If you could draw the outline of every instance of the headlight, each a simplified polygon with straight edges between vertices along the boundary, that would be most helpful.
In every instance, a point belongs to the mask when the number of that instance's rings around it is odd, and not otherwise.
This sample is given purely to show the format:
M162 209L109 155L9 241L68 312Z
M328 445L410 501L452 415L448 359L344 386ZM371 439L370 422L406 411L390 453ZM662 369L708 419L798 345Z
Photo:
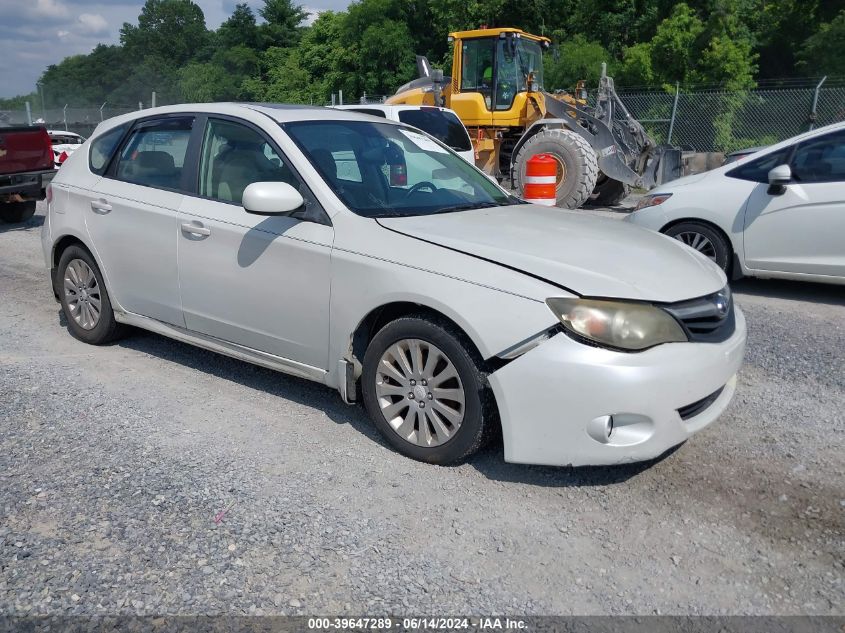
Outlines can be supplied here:
M549 298L546 302L549 307L558 317L568 332L603 346L625 350L640 351L664 343L689 341L682 327L670 314L653 305L630 302L605 300L559 298Z
M653 194L647 195L640 199L634 210L637 211L646 208L659 205L668 200L673 194L669 193L660 193L658 194Z

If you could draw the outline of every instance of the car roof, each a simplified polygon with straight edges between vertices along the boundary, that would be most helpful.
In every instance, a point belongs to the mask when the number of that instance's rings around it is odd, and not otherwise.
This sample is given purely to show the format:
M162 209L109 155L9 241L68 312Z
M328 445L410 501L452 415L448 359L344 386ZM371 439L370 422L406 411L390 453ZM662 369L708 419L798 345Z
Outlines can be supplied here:
M259 112L280 123L303 121L349 120L372 121L372 117L349 110L341 110L328 107L290 104L217 102L215 103L187 103L140 110L115 117L106 121L106 125L97 132L140 119L162 115L186 113L198 113L219 114L235 116L241 115L246 111ZM392 125L400 125L392 121L384 119L379 121Z
M331 106L333 109L344 110L373 109L388 112L392 112L408 110L419 110L423 109L430 110L434 109L443 111L447 111L450 109L442 107L429 105L386 104L346 104Z

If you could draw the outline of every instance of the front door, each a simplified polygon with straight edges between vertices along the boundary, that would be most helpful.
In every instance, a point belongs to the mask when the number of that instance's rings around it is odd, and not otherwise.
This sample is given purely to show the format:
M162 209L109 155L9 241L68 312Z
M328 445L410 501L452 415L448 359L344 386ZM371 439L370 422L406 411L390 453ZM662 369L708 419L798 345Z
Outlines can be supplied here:
M797 147L790 164L794 180L778 195L772 195L767 184L758 184L750 197L746 208L744 241L746 265L753 270L845 277L845 130L807 139Z
M210 118L206 124L199 163L198 196L185 196L179 212L178 259L182 303L187 329L321 369L328 369L330 263L333 232L331 225L285 216L260 216L247 213L240 202L247 184L262 181L285 181L301 191L308 204L317 205L316 201L277 147L261 130L249 123L223 118Z

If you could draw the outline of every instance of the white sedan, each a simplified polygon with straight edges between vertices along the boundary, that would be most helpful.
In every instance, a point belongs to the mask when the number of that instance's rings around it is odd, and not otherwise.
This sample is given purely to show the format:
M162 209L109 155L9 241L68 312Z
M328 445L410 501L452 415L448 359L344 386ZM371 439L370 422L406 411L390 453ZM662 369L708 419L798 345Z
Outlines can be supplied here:
M732 300L724 273L705 257L668 238L624 223L523 204L441 143L414 128L345 111L291 106L198 104L146 110L102 122L89 142L69 158L52 183L42 237L45 261L72 336L92 345L112 341L131 325L335 388L349 404L361 397L374 424L394 448L413 458L443 465L467 458L500 428L507 461L556 465L611 464L655 458L716 420L732 399L745 345L745 319Z
M845 123L838 123L798 136L711 171L670 182L643 198L628 221L674 237L707 256L734 277L747 276L804 280L845 285Z

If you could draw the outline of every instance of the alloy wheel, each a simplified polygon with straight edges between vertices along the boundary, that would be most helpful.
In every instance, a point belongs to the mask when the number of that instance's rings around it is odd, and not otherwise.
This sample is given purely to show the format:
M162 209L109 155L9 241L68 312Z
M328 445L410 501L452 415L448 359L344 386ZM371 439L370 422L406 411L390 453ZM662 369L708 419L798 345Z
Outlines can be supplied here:
M63 282L65 298L71 316L78 325L86 330L93 330L100 321L102 299L99 286L94 272L88 264L81 259L73 259L67 265Z
M678 240L698 251L706 256L715 262L716 260L716 248L708 237L700 233L692 231L685 231L673 236Z
M403 339L390 346L381 356L375 376L375 390L381 412L391 428L401 437L412 444L423 447L439 446L450 440L458 431L463 421L466 403L464 388L455 366L442 350L427 341L416 339Z

